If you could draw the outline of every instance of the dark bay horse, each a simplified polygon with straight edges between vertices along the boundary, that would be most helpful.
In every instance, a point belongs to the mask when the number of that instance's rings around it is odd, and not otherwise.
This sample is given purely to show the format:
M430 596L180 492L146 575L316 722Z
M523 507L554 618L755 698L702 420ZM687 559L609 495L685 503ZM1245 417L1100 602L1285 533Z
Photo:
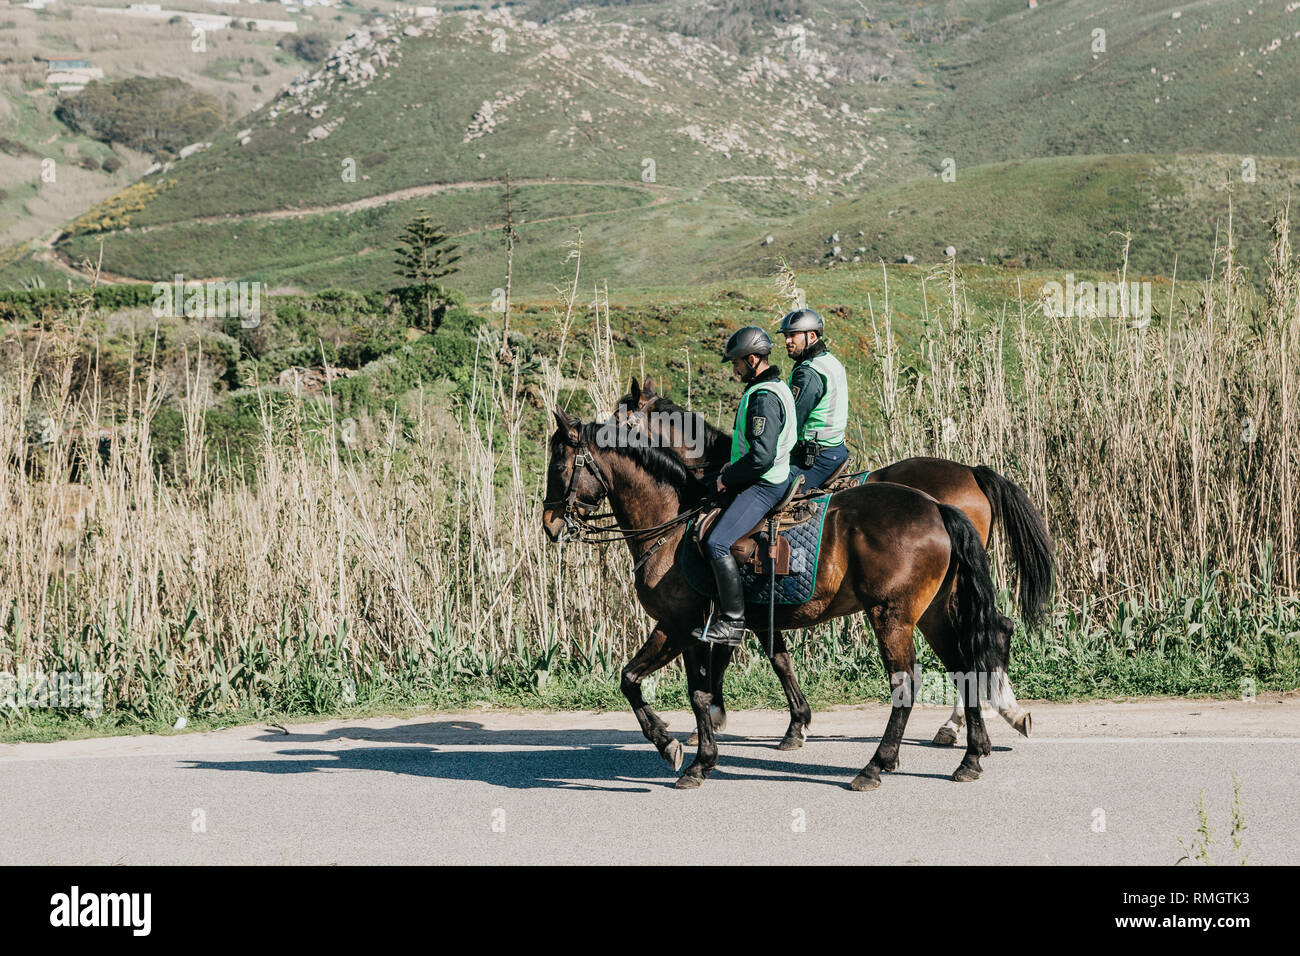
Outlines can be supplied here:
M881 772L897 769L902 736L921 682L912 633L919 627L945 667L966 680L967 751L951 779L961 782L977 779L991 747L979 706L1006 672L1011 634L998 613L983 543L964 512L904 485L884 482L857 486L834 495L828 504L813 597L802 605L777 607L776 628L807 627L864 610L875 633L889 677L893 706L876 753L849 786L856 791L878 788ZM690 636L705 617L706 601L686 581L674 557L686 525L679 519L693 512L707 489L673 452L649 446L629 424L580 422L556 412L557 429L552 437L542 524L550 540L558 542L606 500L636 562L635 585L638 600L656 622L648 640L622 671L621 686L645 735L676 771L682 766L683 749L641 694L641 681L682 653L699 742L695 759L676 782L679 788L698 787L716 766L718 753L710 705L731 654ZM762 631L766 624L765 608L750 604L747 615Z
M995 524L1000 522L1008 536L1009 551L1019 573L1018 604L1023 619L1031 626L1040 622L1050 604L1055 549L1041 515L1022 488L986 466L973 467L941 458L912 457L869 473L866 482L891 482L911 486L942 502L961 509L971 521L987 549ZM649 379L643 385L633 378L629 392L620 399L614 418L644 429L652 444L674 451L697 477L718 471L729 460L731 436L699 416L656 393ZM787 697L792 721L778 749L789 750L802 746L812 714L795 676L785 641L779 633L774 636L771 663ZM1008 680L995 690L997 710L1014 729L1028 737L1032 728L1032 716L1019 705ZM958 686L952 714L935 735L934 744L949 746L956 743L965 717L962 688ZM715 688L715 729L721 730L727 722L721 682ZM1004 619L1003 627L1013 626Z

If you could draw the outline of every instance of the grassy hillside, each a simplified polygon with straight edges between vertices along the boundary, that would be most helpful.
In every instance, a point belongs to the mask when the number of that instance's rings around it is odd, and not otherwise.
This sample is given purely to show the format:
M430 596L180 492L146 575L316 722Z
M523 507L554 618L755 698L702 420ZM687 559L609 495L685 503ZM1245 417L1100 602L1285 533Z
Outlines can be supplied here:
M899 124L868 109L894 105L897 94L888 84L835 86L838 96L829 97L823 68L764 60L790 42L769 34L770 50L742 60L704 41L617 22L615 13L574 13L543 25L516 19L507 12L468 11L419 22L380 23L357 52L378 70L373 80L348 78L347 66L331 65L249 120L250 142L241 146L233 135L176 168L180 186L138 218L141 226L204 216L338 204L436 182L474 181L505 175L641 183L648 159L655 163L653 181L681 188L752 176L774 180L773 192L852 184L866 167L889 163L881 137ZM356 161L355 183L340 175L344 159ZM316 126L328 130L326 138L307 140Z
M1202 0L1188 4L1163 0L1045 0L1033 11L1020 2L994 5L1008 12L987 29L960 36L940 50L932 64L936 84L947 93L917 131L928 159L936 169L944 157L953 157L960 167L1017 158L1101 153L1234 152L1257 155L1295 155L1300 132L1300 10L1287 0ZM961 4L972 15L985 4Z
M503 284L500 177L511 174L526 205L514 281L520 294L543 294L563 278L562 244L581 226L589 265L620 288L671 286L769 271L777 254L806 265L834 260L935 260L950 243L964 260L1078 269L1113 269L1114 231L1132 231L1134 263L1146 271L1192 270L1208 269L1217 223L1227 217L1223 184L1233 180L1240 235L1253 238L1296 179L1294 105L1300 82L1300 11L1281 3L1117 4L1094 0L1056 0L1031 11L1017 1L806 5L792 0L703 12L679 0L604 6L541 2L493 11L468 9L425 20L383 19L344 46L328 64L216 137L213 146L156 174L176 182L132 218L129 230L70 237L58 249L76 259L104 242L106 271L143 280L173 275L252 278L299 289L390 283L395 228L423 206L461 238L461 285L478 298ZM1255 183L1242 182L1245 158L1255 163ZM955 181L939 176L950 158Z
M393 259L396 236L419 206L434 206L435 202L414 200L346 213L329 213L306 218L250 219L234 225L220 222L174 224L138 229L110 240L113 251L112 270L148 277L161 244L168 249L168 261L176 272L194 276L208 275L214 262L226 274L300 285L305 271L310 286L368 287L395 284ZM502 217L498 190L492 188L461 191L436 198L436 208L446 229L468 250L500 248L499 234L492 231ZM655 192L629 185L588 187L580 190L586 218L637 209L654 201ZM562 219L583 222L570 213L579 190L575 186L539 187L521 187L517 198L540 220ZM90 233L65 243L63 249L73 255L93 255L101 238Z
M285 34L241 29L209 31L200 50L195 49L192 27L178 15L164 18L105 13L97 7L127 7L98 0L60 0L41 10L8 4L0 8L0 133L9 146L0 145L0 244L44 238L98 202L141 177L151 158L118 145L109 146L74 132L54 117L59 91L47 85L44 58L84 58L103 71L106 82L133 76L174 76L217 98L233 121L266 103L276 91L309 64L276 45ZM255 15L261 18L293 20L302 35L319 33L336 41L373 11L395 7L391 0L374 0L362 7L345 0L330 7L304 8L290 15L279 4L262 6ZM202 0L170 0L162 6L170 10L230 15L233 9ZM55 181L42 179L40 161L53 157L59 165ZM113 156L124 164L116 172L99 168L99 164ZM81 164L94 159L96 168Z
M1207 275L1216 240L1224 244L1231 196L1234 233L1240 246L1240 261L1262 275L1273 216L1300 187L1300 160L1260 159L1255 164L1255 182L1243 182L1240 157L1217 155L1124 155L1035 159L973 167L947 183L938 176L882 188L856 199L806 213L775 233L775 242L759 251L751 244L735 250L717 266L722 274L751 275L775 254L799 264L838 264L848 260L897 262L907 254L922 262L940 261L951 244L962 261L1044 269L1117 268L1121 233L1133 234L1129 266L1145 273L1170 275L1176 264L1181 276Z

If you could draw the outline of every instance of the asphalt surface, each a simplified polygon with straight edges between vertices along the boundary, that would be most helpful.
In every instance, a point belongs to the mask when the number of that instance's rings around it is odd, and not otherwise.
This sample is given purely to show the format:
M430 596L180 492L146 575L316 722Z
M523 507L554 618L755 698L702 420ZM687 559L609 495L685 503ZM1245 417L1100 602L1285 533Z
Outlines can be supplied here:
M658 863L1020 864L1024 863L1175 864L1195 834L1201 791L1214 835L1215 863L1238 862L1229 837L1234 773L1239 781L1251 864L1300 864L1300 698L1292 695L1241 702L1183 700L1065 704L1025 703L1034 713L1034 737L1024 740L994 715L988 723L995 748L979 781L959 785L948 780L962 752L928 743L947 712L915 710L896 771L875 792L853 793L846 785L873 753L886 719L886 707L841 708L815 714L811 736L801 751L777 752L787 715L770 711L731 712L715 774L698 791L675 791L675 774L644 739L630 713L479 712L294 725L288 734L258 725L207 733L0 746L0 864ZM671 729L681 737L694 725L687 713L670 713Z

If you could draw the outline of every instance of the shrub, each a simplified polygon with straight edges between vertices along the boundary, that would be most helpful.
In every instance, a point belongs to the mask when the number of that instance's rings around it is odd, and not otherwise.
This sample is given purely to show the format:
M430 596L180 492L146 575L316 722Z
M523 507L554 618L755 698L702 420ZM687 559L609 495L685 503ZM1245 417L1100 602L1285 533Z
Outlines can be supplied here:
M0 137L0 151L15 157L33 156L38 155L24 144L15 140L5 137Z
M0 291L0 320L27 323L36 322L71 311L82 293L73 293L63 289L31 289ZM152 285L143 283L99 286L93 292L93 308L116 310L149 307L153 303Z
M159 194L174 185L175 180L162 180L151 182L137 182L97 205L72 223L69 231L75 234L100 232L124 227L129 224L131 216L142 209Z
M110 82L92 81L79 93L59 98L56 116L74 130L105 142L119 143L141 151L156 153L161 150L176 151L209 135L222 124L222 112L219 100L174 77L133 77Z
M321 63L328 57L332 45L330 39L324 34L316 32L301 34L294 34L287 37L280 42L281 48L300 59L310 63Z

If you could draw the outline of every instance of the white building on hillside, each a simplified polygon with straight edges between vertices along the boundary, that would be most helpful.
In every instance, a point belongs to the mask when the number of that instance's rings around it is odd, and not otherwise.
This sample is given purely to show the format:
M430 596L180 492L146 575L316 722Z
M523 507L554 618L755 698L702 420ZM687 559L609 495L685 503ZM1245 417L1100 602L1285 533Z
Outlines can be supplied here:
M45 81L46 86L54 87L61 93L71 93L80 92L90 81L104 79L104 71L100 68L94 67L90 61L85 59L47 58L45 61L47 70Z

